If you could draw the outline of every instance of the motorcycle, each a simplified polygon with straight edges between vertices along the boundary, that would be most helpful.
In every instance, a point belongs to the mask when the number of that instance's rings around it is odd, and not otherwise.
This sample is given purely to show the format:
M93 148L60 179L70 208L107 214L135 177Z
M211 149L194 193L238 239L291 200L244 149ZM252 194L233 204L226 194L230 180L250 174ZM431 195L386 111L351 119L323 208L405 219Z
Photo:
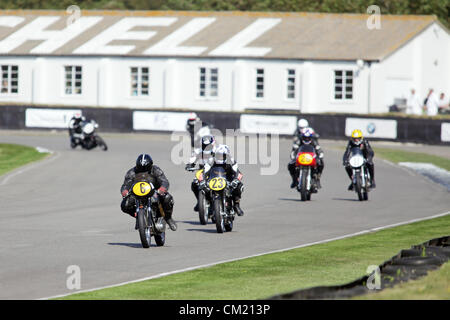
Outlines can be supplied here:
M363 153L359 147L352 147L349 158L349 164L352 169L352 177L353 189L357 193L359 201L363 201L368 200L368 193L370 189L371 185L371 179L370 174L366 166L366 160Z
M316 153L314 147L310 145L303 145L298 149L295 166L298 171L298 182L297 189L300 193L301 201L311 200L311 193L317 193L316 178L315 173L317 166Z
M232 231L235 216L235 212L232 204L231 187L227 181L225 169L223 167L213 166L206 182L203 173L199 174L200 187L199 198L199 219L206 222L209 217L216 225L216 229L218 233L228 232Z
M72 135L71 148L76 148L79 144L83 148L89 150L94 148L98 146L102 148L105 152L108 148L106 144L102 138L96 133L96 129L98 128L98 124L93 120L89 121L83 121L80 123L81 133L74 132Z
M153 236L157 246L163 246L165 243L165 235L166 223L164 219L165 214L153 184L149 182L148 175L149 174L145 173L136 175L135 183L133 185L130 193L133 194L136 201L136 211L135 215L137 220L136 223L142 245L145 248L149 248L151 243L151 237Z

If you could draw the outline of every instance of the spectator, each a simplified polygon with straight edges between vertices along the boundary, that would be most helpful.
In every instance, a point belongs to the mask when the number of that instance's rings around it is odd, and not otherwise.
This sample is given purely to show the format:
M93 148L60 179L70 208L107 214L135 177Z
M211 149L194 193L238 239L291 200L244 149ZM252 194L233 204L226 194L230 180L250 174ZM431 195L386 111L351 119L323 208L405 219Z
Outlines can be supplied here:
M430 89L428 94L424 108L425 109L428 116L435 116L438 114L439 100L433 89Z
M450 105L448 99L445 98L445 94L443 92L440 94L439 101L439 112L444 113L450 109Z
M422 115L422 106L420 101L416 93L415 89L411 89L411 93L408 98L407 100L407 104L406 113L409 114L418 115Z

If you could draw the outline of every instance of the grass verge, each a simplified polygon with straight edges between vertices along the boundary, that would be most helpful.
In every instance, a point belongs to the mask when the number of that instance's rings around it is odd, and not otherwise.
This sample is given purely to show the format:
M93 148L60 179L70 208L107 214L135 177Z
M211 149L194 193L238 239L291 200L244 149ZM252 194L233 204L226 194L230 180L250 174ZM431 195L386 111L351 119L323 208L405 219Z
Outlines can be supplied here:
M336 285L350 282L364 275L369 265L378 265L392 257L402 249L409 248L413 245L422 243L430 239L450 234L450 214L446 216L434 219L401 226L372 233L331 242L237 261L131 284L89 292L70 295L60 299L149 299L154 300L163 299L167 300L198 299L210 300L219 299L263 299L278 294L308 287L323 285Z
M404 162L412 162L431 163L439 167L450 171L450 159L448 159L438 156L421 153L412 152L387 148L377 148L379 147L375 148L374 147L375 157L380 157L395 163Z
M16 168L24 165L34 161L40 160L46 157L49 153L42 153L38 152L35 148L26 146L11 144L0 144L0 176Z

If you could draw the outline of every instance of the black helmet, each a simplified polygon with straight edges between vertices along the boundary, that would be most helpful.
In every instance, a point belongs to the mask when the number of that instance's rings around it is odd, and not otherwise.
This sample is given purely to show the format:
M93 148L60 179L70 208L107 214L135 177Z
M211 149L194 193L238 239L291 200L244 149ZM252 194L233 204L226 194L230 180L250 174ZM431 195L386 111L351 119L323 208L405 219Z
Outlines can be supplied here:
M146 154L140 154L137 159L136 162L136 172L147 172L151 170L153 163L153 161L150 155Z
M215 138L211 135L205 135L207 136L203 136L201 140L202 146L202 151L212 151L215 145ZM206 150L207 149L209 150Z

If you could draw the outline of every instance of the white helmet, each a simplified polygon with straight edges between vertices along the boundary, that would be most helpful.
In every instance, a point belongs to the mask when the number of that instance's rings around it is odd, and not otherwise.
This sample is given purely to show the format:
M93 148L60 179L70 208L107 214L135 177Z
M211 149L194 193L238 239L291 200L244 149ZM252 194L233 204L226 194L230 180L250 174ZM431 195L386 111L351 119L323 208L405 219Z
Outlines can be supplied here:
M231 159L231 153L229 147L226 145L220 144L216 149L214 153L214 159L215 163L220 164L225 164L230 157Z
M305 119L302 119L298 120L298 127L301 128L309 127L309 124L307 120Z

